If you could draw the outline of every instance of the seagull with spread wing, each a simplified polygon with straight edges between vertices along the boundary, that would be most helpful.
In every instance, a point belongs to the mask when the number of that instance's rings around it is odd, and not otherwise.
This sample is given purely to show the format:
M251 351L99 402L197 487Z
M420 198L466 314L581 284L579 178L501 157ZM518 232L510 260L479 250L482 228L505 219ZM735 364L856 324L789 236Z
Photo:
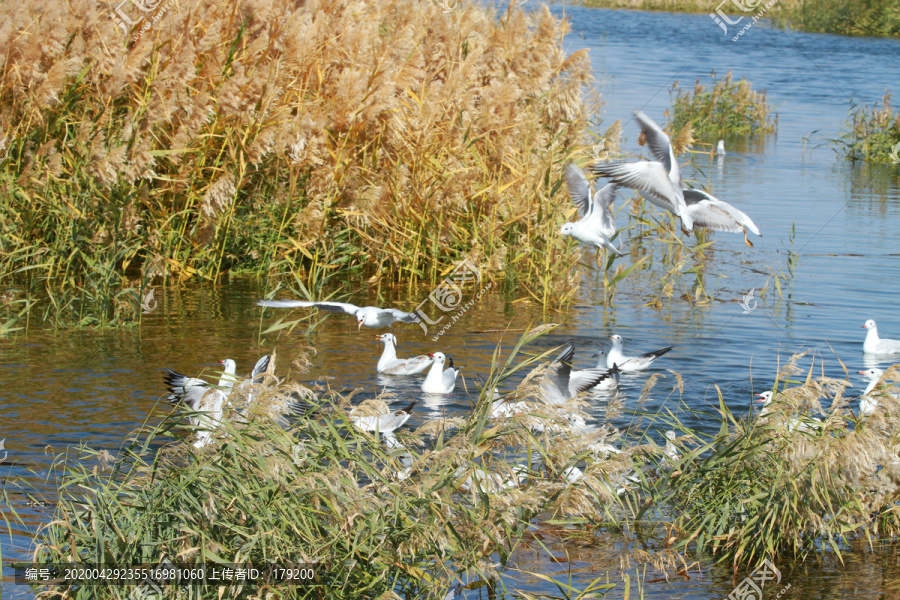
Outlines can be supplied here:
M398 321L411 324L419 322L419 318L416 314L406 312L391 308L381 308L369 306L361 307L349 303L333 302L315 302L296 300L259 300L256 304L264 307L279 308L312 307L331 312L348 314L356 317L358 324L358 330L363 326L374 328L386 327Z

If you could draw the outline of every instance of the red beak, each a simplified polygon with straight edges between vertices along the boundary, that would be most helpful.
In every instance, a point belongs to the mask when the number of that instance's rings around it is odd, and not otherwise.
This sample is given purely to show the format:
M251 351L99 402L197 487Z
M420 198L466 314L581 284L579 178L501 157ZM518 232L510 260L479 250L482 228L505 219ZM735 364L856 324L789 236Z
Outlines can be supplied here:
M224 364L224 360L220 360L218 361L220 364Z
M363 325L363 321L361 320L359 320L358 323L358 331L360 330L362 325Z
M861 327L865 329L867 327L864 325Z
M858 374L862 375L866 375L868 373L865 371L861 370L857 372L859 373Z
M428 353L428 355L430 358L434 358L434 357L433 353Z

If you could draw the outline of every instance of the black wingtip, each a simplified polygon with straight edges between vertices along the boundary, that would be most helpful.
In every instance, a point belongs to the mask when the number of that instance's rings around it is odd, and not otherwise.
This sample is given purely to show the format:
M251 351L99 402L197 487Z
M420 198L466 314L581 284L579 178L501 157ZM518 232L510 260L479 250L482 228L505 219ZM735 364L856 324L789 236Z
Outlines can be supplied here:
M651 356L655 358L657 358L667 353L673 349L675 347L667 347L648 353L647 352L647 356Z
M413 409L417 403L417 400L413 400L409 405L402 409L401 410L407 414L411 414Z
M567 365L571 367L571 362L574 356L575 348L572 343L568 343L563 349L555 361Z

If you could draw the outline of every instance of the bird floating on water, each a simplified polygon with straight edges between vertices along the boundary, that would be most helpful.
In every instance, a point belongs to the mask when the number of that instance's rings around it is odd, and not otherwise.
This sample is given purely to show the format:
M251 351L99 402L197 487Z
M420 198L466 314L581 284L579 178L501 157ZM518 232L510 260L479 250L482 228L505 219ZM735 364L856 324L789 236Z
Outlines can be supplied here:
M460 370L454 367L452 358L447 357L441 352L429 353L428 356L433 359L430 369L421 387L422 391L426 393L439 394L450 394L455 388L455 382ZM445 363L447 364L448 368L444 369Z
M615 364L621 372L629 372L642 371L650 367L655 360L673 349L673 347L667 347L637 356L630 357L623 354L623 338L618 335L611 335L609 339L612 341L612 346L606 356L607 366L611 369Z
M869 318L862 327L868 330L864 342L863 347L864 353L885 355L894 354L900 354L900 341L889 339L882 339L879 337L875 321Z
M422 373L432 364L434 359L426 355L420 355L412 358L402 359L398 358L396 353L397 339L392 333L386 333L375 337L384 344L384 350L377 364L377 372L390 375L412 375Z

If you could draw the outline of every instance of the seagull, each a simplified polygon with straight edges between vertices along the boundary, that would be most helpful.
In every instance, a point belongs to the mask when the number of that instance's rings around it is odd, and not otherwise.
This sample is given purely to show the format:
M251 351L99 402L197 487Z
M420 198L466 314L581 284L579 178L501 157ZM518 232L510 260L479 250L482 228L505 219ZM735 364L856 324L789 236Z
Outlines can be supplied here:
M717 144L715 154L718 157L724 157L728 153L726 153L724 140L719 139Z
M377 372L392 375L412 375L424 372L432 363L433 359L428 356L424 355L417 356L413 358L403 359L397 358L396 352L397 338L391 333L386 333L375 337L384 344L384 350L377 364Z
M565 223L560 230L561 235L571 237L586 245L604 248L617 255L623 255L609 240L617 233L611 210L618 186L616 183L610 183L592 195L590 185L580 168L570 163L566 168L565 174L570 197L577 208L581 219L576 222Z
M349 303L333 302L314 302L295 300L260 300L255 303L259 306L277 308L310 307L315 307L325 311L355 315L358 323L358 330L363 326L374 328L386 327L398 321L411 324L419 322L419 318L416 314L406 312L391 308L361 307Z
M654 121L641 111L636 111L634 115L641 127L651 152L656 160L613 164L597 164L590 167L591 172L610 178L614 182L622 186L637 190L640 195L652 203L681 217L683 225L690 232L693 227L692 217L688 212L682 190L682 181L679 168L668 136Z
M252 386L263 383L264 379L264 375L268 369L270 364L270 355L265 355L258 360L253 369L249 378L240 381L235 377L236 367L235 361L231 359L226 359L219 361L223 366L223 374L219 381L219 387L224 391L229 394L236 388L239 393L246 394L246 400L248 405L253 401L253 395ZM241 413L246 415L246 407Z
M593 388L611 376L609 371L598 369L590 369L572 372L572 360L574 356L575 347L570 343L565 346L560 354L549 366L543 376L541 383L541 387L544 397L552 404L562 404L580 393Z
M716 230L740 233L744 234L745 243L749 246L754 247L747 237L747 229L758 236L762 237L758 229L750 218L743 212L726 202L720 200L702 190L687 188L683 188L682 191L688 212L695 226Z
M207 382L201 379L188 377L168 369L164 373L164 379L168 386L169 395L168 399L172 402L183 402L193 411L202 414L188 418L191 424L203 428L197 431L197 439L193 445L197 448L203 447L209 443L213 431L222 420L224 404L229 396L224 390L211 387ZM223 373L223 378L219 380L219 385L224 386L227 382L227 374Z
M900 341L889 339L880 339L878 335L876 324L874 320L868 319L862 327L868 330L863 346L864 353L873 354L896 354L900 353Z
M441 352L427 354L433 361L431 367L421 387L422 391L426 393L439 394L450 394L455 388L455 382L460 370L454 367L452 358L447 357ZM445 361L447 362L448 368L444 369Z
M673 349L673 347L666 347L658 350L633 357L626 357L623 353L623 338L618 335L613 335L609 337L612 342L612 346L606 356L608 369L618 364L618 369L622 372L632 372L645 370L659 357Z
M677 462L680 458L676 445L675 446L676 434L674 430L667 430L665 433L666 443L663 451L667 458L673 462Z
M870 395L875 389L881 378L884 372L881 369L873 368L871 369L858 371L859 374L864 376L870 381L859 401L859 417L866 416L874 412L879 405L877 399ZM900 398L900 394L891 391L886 393L895 398Z
M379 415L359 416L350 415L349 419L352 424L363 431L373 432L377 432L385 436L392 435L394 431L398 429L408 421L411 416L414 407L417 401L413 401L407 407L388 413Z
M788 431L811 432L821 429L824 426L821 420L808 416L804 416L800 418L793 417L786 420ZM757 403L763 403L763 407L759 415L761 417L769 413L769 406L773 399L773 395L772 391L766 391L757 395L758 398Z

